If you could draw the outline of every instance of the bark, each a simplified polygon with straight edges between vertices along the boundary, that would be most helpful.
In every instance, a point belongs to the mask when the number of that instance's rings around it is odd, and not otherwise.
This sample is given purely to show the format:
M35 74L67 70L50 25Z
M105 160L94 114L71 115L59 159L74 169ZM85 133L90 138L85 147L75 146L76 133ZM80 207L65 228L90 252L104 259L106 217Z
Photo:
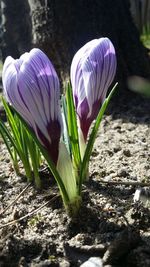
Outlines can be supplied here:
M27 0L1 0L1 11L2 15L1 20L1 25L2 33L0 46L1 48L3 61L6 57L6 56L10 55L15 58L20 57L18 56L31 48L31 22L29 5Z
M45 1L39 0L29 0L32 13L33 35L34 36L33 41L34 45L43 49L53 61L63 80L69 75L70 64L73 56L76 51L89 40L106 36L112 40L117 52L118 64L117 79L124 82L128 74L129 75L139 75L145 77L150 77L150 66L148 57L144 48L140 41L139 35L131 17L129 1L127 0L122 1L118 0L110 1L112 0L65 0L61 1L57 0L49 0Z

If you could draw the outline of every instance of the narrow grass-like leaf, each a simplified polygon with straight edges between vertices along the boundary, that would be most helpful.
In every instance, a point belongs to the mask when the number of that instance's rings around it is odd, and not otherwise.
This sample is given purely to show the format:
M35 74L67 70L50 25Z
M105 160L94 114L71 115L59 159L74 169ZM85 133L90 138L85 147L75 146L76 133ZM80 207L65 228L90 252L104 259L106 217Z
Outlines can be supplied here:
M29 158L26 144L25 143L24 133L21 125L19 119L18 121L18 117L14 114L13 113L10 107L7 103L3 97L2 100L6 114L8 122L8 123L10 127L11 134L10 135L9 131L5 125L5 132L12 145L16 151L19 157L23 164L28 181L31 182L32 180L32 172L29 160ZM14 167L16 164L16 157L14 157ZM4 127L3 128L4 130ZM6 145L7 147L7 144Z
M20 140L18 128L16 124L15 119L11 111L9 106L5 100L6 99L2 98L2 102L5 110L8 122L10 126L12 132L16 140L18 149L21 149L21 145Z
M39 169L40 159L39 161L40 154L36 145L32 137L29 133L29 132L26 131L26 129L25 129L26 135L26 143L28 144L26 144L28 148L28 151L30 158L31 163L33 170L34 175L35 183L38 189L39 188L41 187L41 180L39 174ZM24 128L26 127L23 125Z
M13 161L14 161L14 157L13 153L11 149L12 145L9 139L7 133L6 135L7 129L4 123L0 120L0 133L8 150L9 153Z
M13 110L17 115L25 127L26 129L32 137L35 142L40 150L42 154L46 160L51 171L57 183L61 193L63 201L64 201L64 205L66 206L68 205L70 200L69 199L68 194L66 190L65 186L56 168L54 164L50 158L50 157L45 149L41 144L32 130L20 115L16 110L12 108Z
M13 160L13 155L11 150L11 146L13 146L16 150L19 154L19 152L18 148L11 134L10 133L10 132L2 121L0 119L0 132L7 147L11 157L12 157Z
M13 166L16 173L18 176L20 174L18 160L19 156L18 158L18 154L15 148L13 147L12 146L14 160L13 161Z
M41 181L39 175L38 168L39 170L39 165L40 159L39 161L40 154L35 143L33 139L22 123L17 115L15 113L15 120L17 123L20 134L21 145L23 150L24 155L26 155L27 164L30 166L30 169L33 169L34 177L36 186L39 188L41 187Z
M99 127L101 121L105 111L109 103L116 88L117 84L117 82L115 85L108 96L105 100L100 110L98 115L91 133L86 147L85 153L83 159L83 161L81 165L81 169L79 185L79 194L81 193L82 185L83 182L86 178L87 165L89 162L91 154L96 137Z
M68 82L68 86L66 91L66 95L67 111L67 117L68 125L69 137L70 139L73 156L75 163L76 166L80 166L81 162L81 158L79 144L78 131L77 122L77 118L74 104L72 90L70 85Z
M14 115L14 119L16 126L18 130L18 134L20 142L21 149L24 156L25 155L26 157L26 159L28 162L29 165L29 156L28 149L27 134L25 128L22 124L17 115L15 113Z
M61 99L62 101L62 111L63 125L64 129L63 130L63 141L65 144L69 153L71 159L72 157L72 153L70 140L69 135L68 125L67 118L67 108L66 99L64 95L63 95Z
M17 147L12 136L11 136L10 132L7 128L3 121L0 120L0 133L7 148L9 153L12 160L13 165L16 172L18 175L19 171L18 160L17 155L18 153L16 152L17 148Z

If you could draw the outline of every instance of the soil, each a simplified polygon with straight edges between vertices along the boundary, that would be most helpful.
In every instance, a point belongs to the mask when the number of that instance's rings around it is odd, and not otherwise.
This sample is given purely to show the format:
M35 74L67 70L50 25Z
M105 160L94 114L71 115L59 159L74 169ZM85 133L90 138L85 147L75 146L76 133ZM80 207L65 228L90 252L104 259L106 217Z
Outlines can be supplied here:
M150 207L141 201L134 203L133 198L136 189L143 183L150 183L150 100L141 97L141 96L126 92L121 95L114 98L101 124L92 155L90 163L90 175L89 180L83 187L83 203L78 217L71 220L66 213L59 197L54 197L57 192L57 188L49 174L47 169L41 171L41 177L43 181L43 189L39 191L31 184L26 191L13 205L0 215L0 267L44 267L49 266L72 267L76 267L81 265L91 257L98 257L101 261L101 265L91 264L85 266L134 267L150 267ZM0 193L1 211L6 208L27 185L25 177L16 175L13 170L11 161L4 144L1 140L0 147ZM38 208L49 201L43 208L31 215L17 222L7 226L3 226L12 220L20 218Z

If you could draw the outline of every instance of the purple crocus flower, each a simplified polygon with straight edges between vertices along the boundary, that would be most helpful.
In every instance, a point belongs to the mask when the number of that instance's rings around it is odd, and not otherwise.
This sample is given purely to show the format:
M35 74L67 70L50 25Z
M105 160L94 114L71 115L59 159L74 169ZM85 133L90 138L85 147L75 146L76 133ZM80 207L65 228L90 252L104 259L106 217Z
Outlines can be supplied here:
M41 143L47 150L51 158L55 164L57 163L59 142L61 134L62 126L62 121L60 107L59 103L60 93L60 89L59 80L55 70L52 64L46 55L39 49L34 48L28 53L23 54L20 58L15 60L11 56L7 57L4 64L2 76L4 91L7 100L16 110L23 118L33 130Z
M85 44L75 55L72 62L71 67L71 80L75 105L79 120L80 126L83 136L85 143L90 126L92 122L96 118L101 107L105 99L107 91L113 80L116 72L116 58L114 46L108 38L101 38L99 39L95 39Z

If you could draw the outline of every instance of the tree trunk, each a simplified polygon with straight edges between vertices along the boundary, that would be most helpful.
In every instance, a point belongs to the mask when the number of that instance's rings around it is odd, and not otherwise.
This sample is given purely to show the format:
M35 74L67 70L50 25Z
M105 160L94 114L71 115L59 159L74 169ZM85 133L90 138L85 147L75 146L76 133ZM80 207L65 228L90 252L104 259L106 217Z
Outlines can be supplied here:
M29 5L27 0L1 0L1 11L2 15L1 22L1 27L2 31L1 42L0 46L1 46L3 60L9 55L14 56L12 57L17 58L18 56L31 48L31 21L30 14Z
M38 0L29 0L32 13L32 18L34 37L34 44L44 50L55 64L56 68L63 79L68 78L70 65L73 56L76 51L89 40L105 36L109 37L112 41L117 51L118 63L117 79L124 81L127 75L138 75L146 77L150 76L150 64L145 50L140 41L138 32L132 20L130 9L129 1L127 0L122 1L118 0L114 0L113 5L111 0L65 0L61 1L57 0L42 1Z
M145 77L150 77L150 66L148 57L145 50L140 41L138 32L132 20L130 9L129 0L120 1L120 0L72 0L28 0L32 14L33 40L33 45L44 50L53 62L62 79L65 80L69 75L69 71L72 58L75 52L88 41L95 38L105 37L109 37L112 41L116 49L118 61L117 80L124 82L128 75L139 75ZM19 0L23 3L25 1Z

